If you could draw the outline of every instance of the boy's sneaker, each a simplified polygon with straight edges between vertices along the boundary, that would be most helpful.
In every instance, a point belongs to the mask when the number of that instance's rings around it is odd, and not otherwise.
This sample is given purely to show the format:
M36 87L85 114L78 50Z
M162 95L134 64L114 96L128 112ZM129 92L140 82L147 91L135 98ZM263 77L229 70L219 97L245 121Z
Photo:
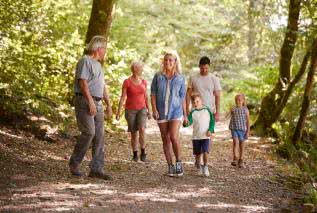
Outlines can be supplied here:
M146 160L146 154L141 154L140 156L140 160L143 162L147 161Z
M168 170L167 175L171 177L173 177L175 174L175 169L174 165L170 164L168 166Z
M203 172L202 172L204 176L208 177L210 175L208 167L208 165L206 165L202 166L202 168Z
M203 166L201 165L200 164L198 169L197 167L197 172L199 176L203 175Z
M177 176L182 176L183 174L183 169L182 162L178 161L177 160L176 165L175 172Z

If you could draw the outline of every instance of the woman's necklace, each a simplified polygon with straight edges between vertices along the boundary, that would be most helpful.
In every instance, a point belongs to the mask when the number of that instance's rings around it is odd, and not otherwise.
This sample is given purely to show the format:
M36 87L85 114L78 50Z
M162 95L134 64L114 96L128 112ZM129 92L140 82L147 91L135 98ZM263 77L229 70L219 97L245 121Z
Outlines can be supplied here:
M141 80L141 78L137 76L132 75L131 80L134 81L132 82L136 84L140 84Z

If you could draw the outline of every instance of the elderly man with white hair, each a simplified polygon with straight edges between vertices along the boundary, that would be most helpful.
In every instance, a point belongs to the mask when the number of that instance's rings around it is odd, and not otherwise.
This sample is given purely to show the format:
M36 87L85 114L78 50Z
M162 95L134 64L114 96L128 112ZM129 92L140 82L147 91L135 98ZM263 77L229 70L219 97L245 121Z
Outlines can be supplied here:
M112 177L104 172L104 112L102 102L103 99L107 106L107 111L108 117L111 117L111 106L109 100L108 93L105 86L104 77L104 72L100 61L104 60L106 40L103 36L94 36L91 40L87 47L88 55L83 56L77 63L75 75L75 109L77 124L81 134L78 139L69 162L71 174L75 176L81 176L80 165L92 142L92 159L90 163L90 170L89 177L99 178L108 180Z

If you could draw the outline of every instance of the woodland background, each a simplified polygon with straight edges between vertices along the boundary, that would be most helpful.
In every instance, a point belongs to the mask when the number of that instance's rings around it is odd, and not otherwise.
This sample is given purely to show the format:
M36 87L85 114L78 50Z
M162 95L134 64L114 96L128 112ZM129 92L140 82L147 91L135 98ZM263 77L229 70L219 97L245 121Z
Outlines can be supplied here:
M308 200L317 204L317 192L313 185L317 178L317 91L315 82L317 59L317 0L248 0L244 1L230 0L171 0L167 1L153 0L121 0L117 1L85 0L1 0L0 6L0 119L2 123L25 129L36 130L40 136L49 140L52 134L59 134L67 136L70 127L74 120L72 101L73 95L74 68L78 59L83 55L85 44L93 35L100 34L108 37L107 52L104 64L106 79L111 95L111 101L115 113L121 91L121 83L130 73L129 66L132 61L139 60L145 64L144 76L150 83L154 74L158 70L163 51L167 49L176 49L180 55L183 68L183 73L186 78L198 71L198 61L201 56L208 55L212 61L210 70L220 78L223 90L221 104L222 114L226 114L234 103L234 95L239 92L246 94L249 109L253 126L253 134L270 138L278 155L297 166L302 176L310 183ZM107 128L116 131L114 118L107 123Z

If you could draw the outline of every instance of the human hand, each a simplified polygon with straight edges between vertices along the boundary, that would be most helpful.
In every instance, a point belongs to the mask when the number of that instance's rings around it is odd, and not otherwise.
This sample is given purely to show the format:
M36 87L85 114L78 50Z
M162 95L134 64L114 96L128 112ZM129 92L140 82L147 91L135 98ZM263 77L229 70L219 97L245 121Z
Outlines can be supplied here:
M246 131L245 135L245 139L248 139L249 137L249 131Z
M156 120L160 119L159 118L159 114L157 110L153 110L153 118Z
M215 115L215 121L218 122L219 120L219 113L217 112L213 115Z
M209 131L207 131L207 136L210 137L212 136L212 133Z
M147 116L149 120L152 118L151 113L149 112L147 112Z
M93 100L92 99L88 101L89 112L88 110L88 112L90 116L95 116L96 114L96 110L97 112L96 107L96 106Z
M188 126L189 124L189 122L187 116L183 116L184 118L183 124L184 126Z
M107 104L106 114L107 116L106 117L107 119L111 119L112 115L112 109L110 103L108 106Z

